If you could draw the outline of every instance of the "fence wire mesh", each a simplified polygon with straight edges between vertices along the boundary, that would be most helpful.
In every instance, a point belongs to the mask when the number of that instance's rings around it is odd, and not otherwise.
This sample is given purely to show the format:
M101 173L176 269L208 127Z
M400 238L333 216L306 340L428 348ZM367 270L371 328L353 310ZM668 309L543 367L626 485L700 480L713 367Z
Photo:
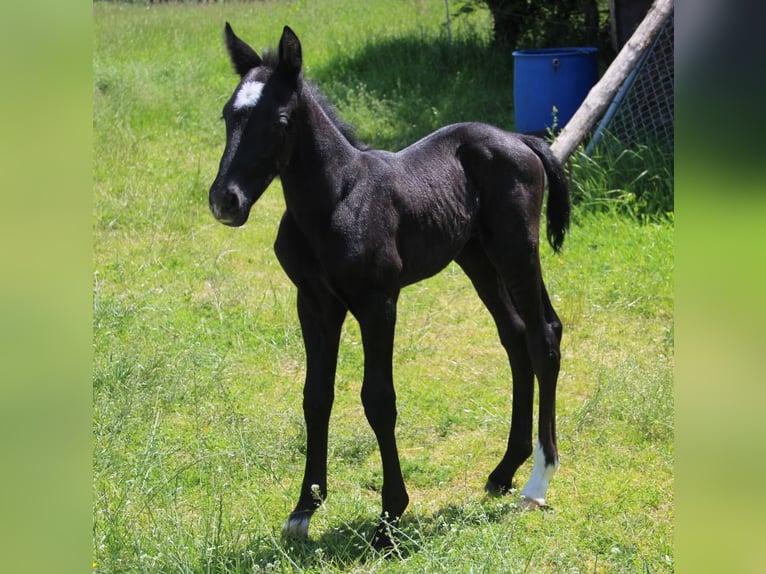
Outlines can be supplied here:
M674 38L673 12L666 20L662 28L642 59L625 81L594 134L586 152L589 153L608 133L609 139L618 141L625 149L640 144L652 146L672 157L674 142Z

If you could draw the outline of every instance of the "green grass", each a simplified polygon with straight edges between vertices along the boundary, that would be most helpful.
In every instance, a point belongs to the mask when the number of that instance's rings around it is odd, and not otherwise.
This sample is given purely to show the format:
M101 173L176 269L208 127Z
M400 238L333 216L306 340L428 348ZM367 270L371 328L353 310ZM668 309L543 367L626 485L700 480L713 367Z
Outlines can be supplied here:
M674 186L673 159L664 145L637 144L626 148L613 136L605 134L603 140L587 155L581 147L576 150L569 164L573 182L572 197L581 209L590 212L616 212L640 219L653 219L671 217L674 210Z
M636 219L620 209L591 210L577 205L572 230L561 255L543 248L544 275L565 327L558 407L558 428L562 465L547 494L554 511L519 513L512 497L490 498L481 491L486 477L503 453L510 411L510 372L490 318L457 266L406 290L401 297L394 370L400 411L397 433L411 504L402 522L402 559L385 560L367 547L380 506L381 463L359 401L363 355L357 325L348 320L343 334L330 435L329 499L313 520L310 541L280 540L280 527L298 497L305 449L302 412L303 348L294 308L295 294L270 249L283 206L279 181L261 198L244 229L231 229L215 223L207 208L207 192L224 144L219 112L235 83L220 37L224 20L259 48L276 43L282 24L289 23L302 38L307 76L317 80L364 140L377 147L399 147L449 121L476 119L512 127L512 82L505 56L487 54L489 19L481 12L457 27L452 48L445 41L442 1L345 3L340 1L154 6L94 4L94 179L93 556L95 572L538 572L673 571L673 218ZM531 468L527 463L516 478L522 484ZM599 175L573 173L580 183Z

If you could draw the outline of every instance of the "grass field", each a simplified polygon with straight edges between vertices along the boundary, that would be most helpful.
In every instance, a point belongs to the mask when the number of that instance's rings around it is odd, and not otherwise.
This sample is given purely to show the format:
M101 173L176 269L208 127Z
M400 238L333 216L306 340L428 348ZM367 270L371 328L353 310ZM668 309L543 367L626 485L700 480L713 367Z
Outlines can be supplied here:
M221 41L224 20L259 49L274 44L286 23L302 38L307 76L317 81L364 141L377 147L398 148L441 125L457 120L481 120L513 128L511 57L488 51L489 18L481 12L454 25L454 45L447 45L442 1L346 2L329 0L156 6L95 3L94 63L93 558L95 572L673 572L673 218L636 219L622 210L575 208L573 227L561 254L542 249L545 278L565 328L557 410L561 467L547 492L552 512L517 512L514 497L488 498L481 488L505 447L510 411L510 371L490 318L457 266L402 292L394 364L399 410L397 433L411 504L402 522L402 557L387 561L367 547L380 507L381 463L359 401L363 355L357 325L349 319L343 333L330 434L329 498L312 522L311 541L280 540L281 525L297 499L303 468L304 436L302 411L303 347L294 309L295 293L270 249L284 204L278 180L262 197L244 228L231 230L215 222L207 209L207 193L225 142L220 110L236 83ZM516 479L522 485L532 465L526 464Z

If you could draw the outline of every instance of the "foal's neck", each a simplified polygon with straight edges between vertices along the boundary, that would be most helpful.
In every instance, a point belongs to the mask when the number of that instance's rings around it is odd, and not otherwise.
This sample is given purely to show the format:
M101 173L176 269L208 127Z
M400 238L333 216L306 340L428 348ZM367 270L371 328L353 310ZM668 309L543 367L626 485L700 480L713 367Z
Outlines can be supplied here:
M316 100L308 86L304 86L301 91L299 108L295 122L296 134L290 161L286 169L281 173L281 177L287 208L300 224L326 217L335 207L344 195L344 190L348 188L345 179L347 168L361 152L351 144Z

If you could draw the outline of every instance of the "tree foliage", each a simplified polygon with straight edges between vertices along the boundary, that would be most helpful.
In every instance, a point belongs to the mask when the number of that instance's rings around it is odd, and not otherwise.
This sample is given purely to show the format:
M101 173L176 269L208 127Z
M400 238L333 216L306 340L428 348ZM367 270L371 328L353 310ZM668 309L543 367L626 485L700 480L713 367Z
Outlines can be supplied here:
M455 16L472 12L481 6L486 6L492 14L494 23L494 38L496 43L511 49L522 49L585 45L598 47L602 51L611 51L609 40L608 10L603 1L597 0L550 0L543 2L536 0L457 0L455 7Z

